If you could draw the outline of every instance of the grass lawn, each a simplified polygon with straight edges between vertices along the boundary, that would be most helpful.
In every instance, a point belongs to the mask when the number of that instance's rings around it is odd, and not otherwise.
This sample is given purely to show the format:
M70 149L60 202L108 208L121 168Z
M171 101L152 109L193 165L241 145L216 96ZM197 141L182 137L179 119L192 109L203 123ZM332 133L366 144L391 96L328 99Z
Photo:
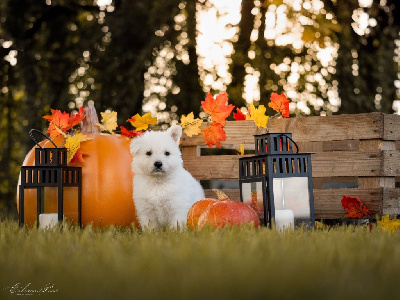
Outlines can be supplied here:
M82 230L78 228L67 228L48 231L27 228L19 229L17 222L3 220L0 224L0 299L18 299L26 297L30 299L358 299L397 299L400 294L400 232L389 233L375 227L370 231L368 227L340 226L311 231L299 229L293 232L281 233L267 229L238 228L215 231L189 232L139 232L135 230L110 228L102 231L87 227ZM49 289L39 294L28 297L15 295L28 285L22 294L29 290Z

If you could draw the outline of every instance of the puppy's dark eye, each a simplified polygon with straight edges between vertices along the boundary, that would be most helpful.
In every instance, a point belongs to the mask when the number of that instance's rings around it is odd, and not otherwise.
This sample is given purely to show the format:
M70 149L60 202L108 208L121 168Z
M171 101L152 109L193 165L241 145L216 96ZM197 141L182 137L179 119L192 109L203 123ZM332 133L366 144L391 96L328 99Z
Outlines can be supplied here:
M146 154L147 156L151 156L152 154L152 152L151 151L147 151Z
M166 151L165 154L167 156L171 155L170 154L170 152Z

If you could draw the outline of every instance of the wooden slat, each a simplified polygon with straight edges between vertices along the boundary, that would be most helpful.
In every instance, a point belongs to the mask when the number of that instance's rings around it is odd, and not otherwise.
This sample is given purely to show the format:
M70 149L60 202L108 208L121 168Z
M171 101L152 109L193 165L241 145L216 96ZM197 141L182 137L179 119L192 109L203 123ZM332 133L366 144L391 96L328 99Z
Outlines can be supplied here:
M400 116L396 115L385 115L381 113L368 113L366 114L340 115L321 117L301 117L281 119L270 119L268 126L269 132L279 133L280 132L291 132L295 141L323 141L375 139L396 140L400 140ZM246 121L227 121L225 128L227 140L220 144L246 144L254 142L253 135L265 133L266 129L258 129L251 119ZM182 141L182 146L204 145L204 140L201 134L190 138L183 134ZM209 124L203 123L202 128L207 126Z
M378 188L376 189L336 189L314 190L314 198L315 214L316 218L329 219L337 219L344 218L346 213L341 204L341 200L344 195L359 198L362 202L368 209L370 212L370 218L374 218L376 214L382 214L383 189Z
M323 143L323 147L322 151L324 152L335 151L358 151L359 149L360 141L358 140L344 140L342 141L324 141ZM371 149L374 150L379 150L377 149Z
M337 152L325 152L312 155L312 173L314 177L351 176L400 176L400 153L396 151L368 152L339 151ZM221 156L184 157L184 166L193 176L199 180L224 179L238 179L238 159L243 156L233 155L219 155Z
M383 157L382 161L383 167L384 172L383 172L382 176L400 176L400 151L395 150L393 151L382 151Z
M274 119L269 121L269 128L270 132L292 132L294 140L309 141L326 141L343 140L364 139L383 138L384 134L383 129L383 113L369 113L367 114L345 115L339 115L323 117L300 117L284 119Z
M398 188L384 188L383 191L382 216L388 214L392 217L400 215L400 189Z
M384 141L380 139L374 139L370 140L364 140L360 141L359 151L367 151L386 150L396 150L396 146L394 141Z
M358 178L359 188L381 188L379 187L386 188L395 188L395 177L362 177Z
M400 140L400 115L395 115L385 114L384 117L384 137L383 135L384 140Z
M326 190L318 189L314 189L314 207L315 217L318 219L341 219L345 218L346 211L343 208L341 204L341 199L345 196L358 197L369 210L370 212L370 218L375 218L376 214L382 215L382 209L383 189L378 188L376 189L324 189ZM391 200L386 201L387 211L389 210L389 204L395 204L395 195L400 196L399 189L388 189L384 194L391 196ZM232 201L240 201L240 194L239 190L223 190ZM210 190L205 190L206 197L215 198L215 193ZM395 212L395 209L391 209L391 212ZM399 208L397 208L397 212L399 213Z

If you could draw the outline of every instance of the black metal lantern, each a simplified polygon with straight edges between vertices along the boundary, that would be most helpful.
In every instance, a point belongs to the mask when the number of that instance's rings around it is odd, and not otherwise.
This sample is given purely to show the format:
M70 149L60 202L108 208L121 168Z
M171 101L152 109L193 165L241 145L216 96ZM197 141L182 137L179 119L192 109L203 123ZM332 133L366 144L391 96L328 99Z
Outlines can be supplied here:
M311 159L311 153L303 153L299 154L297 144L293 142L291 133L282 133L274 134L255 135L255 156L242 158L239 161L239 170L240 198L242 202L249 203L257 212L263 224L270 226L274 224L277 228L292 227L303 224L314 227L314 208L312 178ZM297 151L293 154L293 145L296 147Z
M58 222L63 221L63 191L64 187L78 187L78 223L81 228L82 222L81 212L82 178L82 167L73 167L67 166L67 148L58 148L50 138L39 130L33 129L29 132L30 136L39 147L35 149L35 166L21 166L21 182L19 188L19 225L22 227L24 223L24 189L37 188L37 227L39 227L39 215L44 212L44 202L43 200L45 187L56 187L58 191L57 208ZM33 131L40 133L45 137L53 144L55 148L43 148L33 137Z

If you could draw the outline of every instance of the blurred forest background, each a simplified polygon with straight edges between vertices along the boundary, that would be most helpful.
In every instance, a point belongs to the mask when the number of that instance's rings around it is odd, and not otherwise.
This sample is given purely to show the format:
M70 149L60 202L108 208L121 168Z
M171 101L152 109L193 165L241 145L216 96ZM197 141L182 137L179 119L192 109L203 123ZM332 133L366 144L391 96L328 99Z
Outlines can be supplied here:
M399 76L400 54L400 3L394 0L159 0L0 0L0 216L16 215L15 195L19 169L26 154L33 144L28 135L30 128L45 129L47 123L41 118L53 108L72 112L83 105L94 104L98 111L113 110L118 112L119 125L126 125L125 121L134 114L150 111L166 124L176 122L180 116L193 111L196 117L200 114L200 104L207 92L216 93L227 91L231 103L245 110L250 103L266 104L272 92L285 93L291 102L290 109L292 116L342 114L378 111L388 113L398 113L400 106L400 80Z

